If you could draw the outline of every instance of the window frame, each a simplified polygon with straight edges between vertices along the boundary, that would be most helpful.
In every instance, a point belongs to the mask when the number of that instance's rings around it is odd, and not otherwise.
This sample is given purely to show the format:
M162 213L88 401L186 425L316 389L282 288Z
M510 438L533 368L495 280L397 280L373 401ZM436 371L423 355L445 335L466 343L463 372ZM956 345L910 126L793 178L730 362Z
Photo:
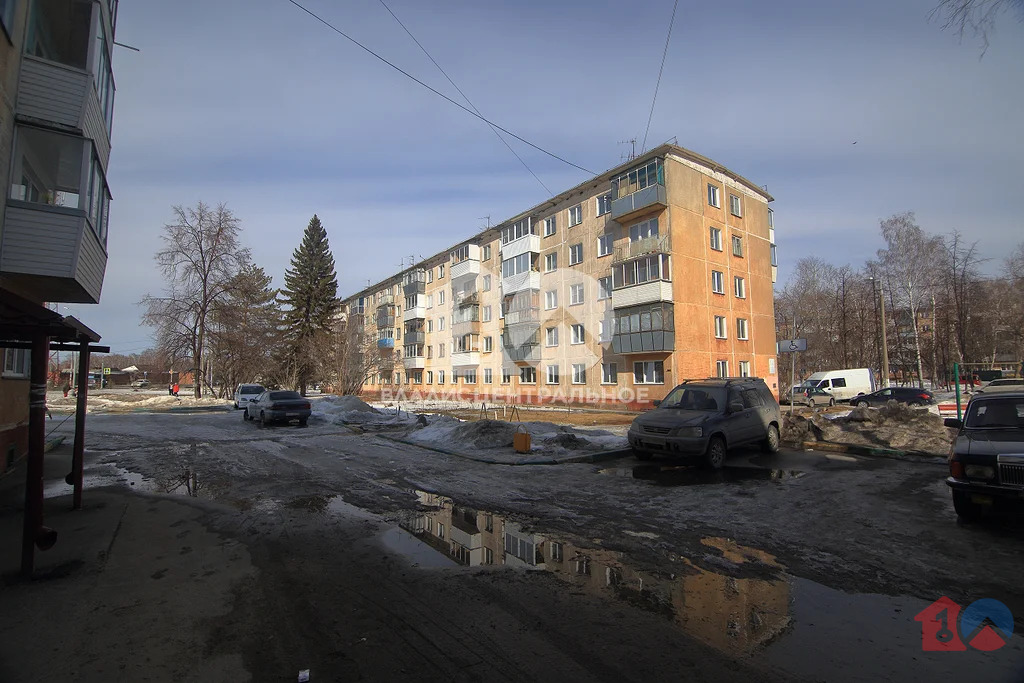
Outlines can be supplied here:
M577 265L583 262L584 256L583 243L581 242L569 246L569 266Z
M571 384L578 385L586 384L586 363L575 363L571 365L572 370L571 373Z
M709 226L709 241L710 249L721 252L724 251L721 228L718 228Z
M545 268L544 272L549 273L554 271L558 269L558 253L556 250L545 255Z
M748 319L744 318L736 318L737 328L737 340L748 341L749 339L749 326Z
M714 330L715 338L721 340L727 339L727 326L726 317L722 315L714 315Z
M602 372L601 385L617 385L617 362L610 362L606 363L602 362ZM607 379L610 375L613 379L611 380ZM611 372L608 371L610 367Z
M712 274L711 282L712 294L724 295L724 272L712 269L711 274Z
M544 219L544 226L543 237L549 237L557 234L557 214L556 214Z
M560 384L560 366L557 362L553 364L549 364L545 366L545 384L550 385L555 385Z
M707 204L716 208L721 208L720 200L721 188L713 183L707 183Z
M742 236L733 234L731 237L732 251L732 255L736 257L742 258L744 257L743 244L743 240Z
M742 200L740 196L735 194L729 193L730 208L730 212L733 216L741 218L743 217L742 208Z
M570 344L575 345L586 344L586 333L584 323L573 323L570 327L571 334L570 339Z
M660 360L646 360L644 361L634 361L634 384L647 385L665 385L664 370L664 361ZM647 370L647 366L652 366L654 381L645 381L648 375ZM639 376L637 372L639 366L644 366L642 371ZM658 369L660 364L660 374ZM638 380L638 376L642 378Z
M568 215L567 227L570 228L579 225L583 222L582 215L582 203L581 203L567 209Z
M745 279L740 276L734 276L734 291L735 297L741 299L745 299L746 297Z
M569 284L569 306L581 305L585 303L585 289L582 283ZM577 299L577 294L579 295Z
M597 258L601 258L607 256L612 255L614 250L614 235L610 233L605 233L598 236L597 245Z

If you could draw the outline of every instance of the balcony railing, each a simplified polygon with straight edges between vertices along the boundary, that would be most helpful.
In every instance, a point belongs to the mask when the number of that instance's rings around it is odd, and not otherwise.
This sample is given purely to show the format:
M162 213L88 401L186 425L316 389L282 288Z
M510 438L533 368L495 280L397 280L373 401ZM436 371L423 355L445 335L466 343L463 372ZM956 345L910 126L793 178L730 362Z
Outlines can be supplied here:
M406 331L404 342L407 345L417 345L425 343L425 331Z
M408 308L403 311L403 322L418 319L426 319L426 308L423 306L415 306L417 307Z
M377 340L377 345L379 349L394 349L395 345L395 340L392 338L382 338Z
M527 323L535 323L541 321L541 312L539 308L529 308L505 313L504 318L504 323L506 326Z
M375 318L376 327L381 328L390 328L395 326L396 316L377 313L379 314Z
M674 331L650 331L615 335L612 338L612 352L618 354L627 354L661 352L674 350Z
M475 291L468 292L462 291L457 291L454 296L455 305L460 307L465 306L478 305L480 302L480 297L479 292Z
M500 251L502 260L506 260L513 257L529 252L536 253L540 253L540 236L536 234L528 234L524 236L502 245Z
M479 275L481 268L480 261L475 259L466 259L456 263L452 263L450 267L450 275L452 280L471 275Z
M480 353L477 351L470 351L468 352L456 352L451 354L451 362L453 367L470 366L480 365Z
M623 218L627 218L650 208L659 206L663 207L667 206L667 195L665 185L655 184L613 200L611 206L611 218L618 221Z
M537 271L530 270L525 272L516 274L512 276L502 279L502 291L504 295L527 289L540 289L541 274Z
M669 234L653 236L630 242L616 247L613 256L613 263L617 263L649 254L658 253L671 253L671 240Z
M394 305L396 301L394 295L388 295L381 296L377 304L377 308Z
M673 302L673 290L671 281L656 280L650 282L618 288L612 291L612 307L616 309L657 302Z
M403 364L406 369L424 369L426 364L426 359L422 356L405 356L403 359Z

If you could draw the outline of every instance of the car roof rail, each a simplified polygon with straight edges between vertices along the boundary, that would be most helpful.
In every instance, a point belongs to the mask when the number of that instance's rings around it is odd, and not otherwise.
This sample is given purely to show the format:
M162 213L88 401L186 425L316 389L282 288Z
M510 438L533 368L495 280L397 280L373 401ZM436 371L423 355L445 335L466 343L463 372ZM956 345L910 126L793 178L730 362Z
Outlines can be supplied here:
M749 377L710 377L702 379L696 378L685 379L681 384L694 383L713 383L720 384L724 386L729 386L733 384L739 384L755 382L765 383L764 378L751 376Z

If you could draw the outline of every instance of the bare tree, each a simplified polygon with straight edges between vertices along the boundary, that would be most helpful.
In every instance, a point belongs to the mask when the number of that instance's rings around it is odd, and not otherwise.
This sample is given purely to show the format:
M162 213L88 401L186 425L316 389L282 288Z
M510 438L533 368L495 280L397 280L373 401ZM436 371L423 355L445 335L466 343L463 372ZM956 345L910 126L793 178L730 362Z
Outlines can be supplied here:
M154 256L167 284L163 297L146 294L140 303L147 308L142 322L156 328L160 346L172 357L190 359L195 383L194 395L201 397L204 374L204 354L208 345L207 332L214 306L224 295L229 282L249 260L249 251L241 246L238 238L241 228L239 221L223 203L213 208L200 201L194 208L172 207L177 221L164 226L164 247Z
M365 312L351 306L337 318L335 331L336 345L333 359L337 377L331 378L335 391L344 395L359 395L368 379L386 369L390 372L389 362L379 350L375 341L365 330Z
M957 33L958 37L962 42L965 33L970 33L982 40L982 56L988 48L990 33L994 32L996 19L1007 10L1017 11L1019 20L1024 20L1024 0L940 0L939 4L930 12L930 18L938 17L943 29L950 29Z

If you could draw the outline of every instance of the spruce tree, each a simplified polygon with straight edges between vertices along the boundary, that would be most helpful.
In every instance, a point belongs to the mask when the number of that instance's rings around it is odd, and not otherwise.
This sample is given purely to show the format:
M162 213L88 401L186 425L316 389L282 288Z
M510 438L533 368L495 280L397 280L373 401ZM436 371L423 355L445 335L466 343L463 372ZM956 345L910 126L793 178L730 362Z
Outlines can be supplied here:
M282 302L286 307L284 312L285 334L289 342L296 384L303 395L312 375L325 360L322 356L325 338L329 336L339 304L337 297L337 284L334 260L329 247L327 234L318 217L315 213L305 230L301 245L293 252L290 267L285 274Z

